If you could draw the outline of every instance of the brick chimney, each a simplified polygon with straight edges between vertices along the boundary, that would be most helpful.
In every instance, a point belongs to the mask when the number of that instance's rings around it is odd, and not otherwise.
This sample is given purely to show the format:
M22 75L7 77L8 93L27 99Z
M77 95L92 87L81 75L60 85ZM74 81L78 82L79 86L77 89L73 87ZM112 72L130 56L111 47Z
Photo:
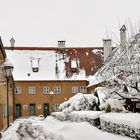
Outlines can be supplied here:
M127 26L123 25L120 30L120 46L122 50L125 48L126 44L126 27Z
M65 41L58 41L58 48L65 48Z
M14 50L15 42L14 38L11 38L10 40L11 46L10 44L11 50Z
M103 43L104 53L104 62L111 53L112 51L112 40L110 39L103 39Z

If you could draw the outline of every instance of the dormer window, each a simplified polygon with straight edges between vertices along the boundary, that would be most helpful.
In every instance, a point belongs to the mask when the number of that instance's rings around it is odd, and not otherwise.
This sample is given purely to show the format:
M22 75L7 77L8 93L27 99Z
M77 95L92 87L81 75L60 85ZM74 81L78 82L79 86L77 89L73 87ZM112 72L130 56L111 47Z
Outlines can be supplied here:
M38 68L32 68L33 72L38 72Z
M77 67L77 63L76 59L72 59L74 60L71 60L71 68L75 68L75 70L78 66Z
M71 62L71 70L73 73L77 73L78 71L79 65L79 61L76 59L72 59Z
M34 72L38 72L39 70L39 62L40 58L31 58L31 63L32 71Z

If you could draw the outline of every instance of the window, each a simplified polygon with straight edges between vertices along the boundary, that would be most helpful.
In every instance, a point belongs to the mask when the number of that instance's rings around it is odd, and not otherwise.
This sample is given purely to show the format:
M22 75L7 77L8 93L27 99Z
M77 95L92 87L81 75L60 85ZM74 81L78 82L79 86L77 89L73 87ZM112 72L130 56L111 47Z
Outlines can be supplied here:
M33 72L38 72L38 68L32 68Z
M21 94L21 87L20 86L16 86L15 89L15 94Z
M3 104L3 117L7 117L8 115L7 109L7 105L5 104Z
M30 86L29 89L29 94L35 94L36 90L35 91L35 86Z
M38 72L39 70L39 64L40 58L35 58L31 57L30 60L31 58L31 64L33 72Z
M91 94L94 94L94 90L91 90Z
M61 86L55 86L54 89L54 93L58 94L61 93Z
M87 89L86 86L80 86L80 92L83 93L87 93Z
M72 93L78 93L78 86L72 86Z
M140 103L136 103L136 109L139 109L140 107Z
M54 107L54 111L60 111L59 108L60 104L54 104L53 107Z
M44 86L43 89L43 93L45 94L49 94L49 87L48 86Z

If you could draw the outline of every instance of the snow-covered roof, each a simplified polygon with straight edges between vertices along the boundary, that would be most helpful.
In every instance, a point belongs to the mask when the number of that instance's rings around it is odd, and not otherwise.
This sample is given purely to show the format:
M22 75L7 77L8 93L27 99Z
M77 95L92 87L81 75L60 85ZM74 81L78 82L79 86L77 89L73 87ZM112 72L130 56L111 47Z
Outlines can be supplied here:
M8 57L12 62L14 66L14 68L13 75L15 80L44 80L49 79L47 80L56 79L55 72L55 52L51 51L39 51L33 50L35 51L23 50L25 51L16 50L10 51L12 50L6 50L7 55ZM33 72L32 67L32 58L34 58L34 60L38 58L40 59L39 63L39 71L37 72Z
M90 87L98 84L104 81L104 80L101 76L99 79L99 75L97 78L96 74L92 76L89 76L87 80L89 81L89 83L88 87Z
M53 50L6 50L7 56L13 64L14 66L13 76L16 81L24 81L47 80L86 80L86 77L83 78L83 75L79 75L81 74L80 72L78 76L77 74L75 78L72 78L74 77L68 78L66 77L65 66L65 60L63 59L58 59L56 56L56 52ZM33 71L33 68L38 68L38 71L36 72ZM57 68L57 73L56 70L56 66ZM60 53L59 55L61 55Z

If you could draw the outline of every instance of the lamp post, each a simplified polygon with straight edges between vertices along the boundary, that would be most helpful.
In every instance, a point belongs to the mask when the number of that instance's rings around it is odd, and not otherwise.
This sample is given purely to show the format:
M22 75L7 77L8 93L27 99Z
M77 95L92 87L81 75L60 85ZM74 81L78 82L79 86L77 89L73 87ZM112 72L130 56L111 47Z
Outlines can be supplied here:
M51 104L51 113L53 110L53 100L54 92L52 91L50 92Z
M14 68L12 64L12 63L9 62L7 58L5 61L5 63L4 61L2 68L3 66L4 73L6 78L7 92L7 127L9 127L9 82L11 75L12 77L13 68Z

